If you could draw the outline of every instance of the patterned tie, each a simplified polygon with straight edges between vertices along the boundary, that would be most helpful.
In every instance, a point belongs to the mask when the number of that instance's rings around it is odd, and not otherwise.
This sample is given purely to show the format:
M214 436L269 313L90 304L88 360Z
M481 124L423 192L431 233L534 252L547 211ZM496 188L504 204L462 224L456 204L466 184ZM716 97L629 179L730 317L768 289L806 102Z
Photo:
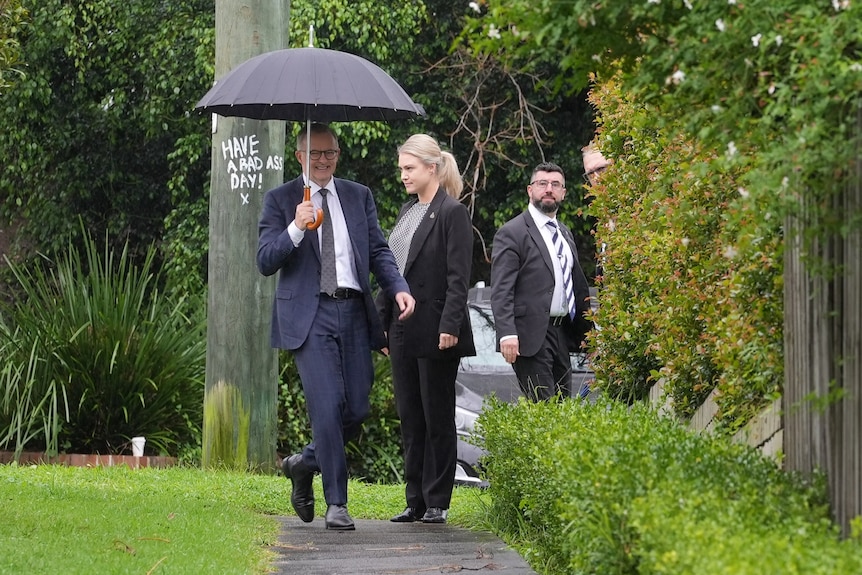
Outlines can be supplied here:
M321 271L320 288L322 292L329 294L333 294L336 290L338 286L337 279L332 221L327 201L328 189L321 189L320 191L322 198L322 207L324 218L321 228Z
M557 258L560 264L563 280L564 294L567 309L569 310L569 316L573 321L576 313L576 307L572 281L572 275L566 252L563 246L563 241L556 222L550 219L547 224L552 230L553 234L552 239Z

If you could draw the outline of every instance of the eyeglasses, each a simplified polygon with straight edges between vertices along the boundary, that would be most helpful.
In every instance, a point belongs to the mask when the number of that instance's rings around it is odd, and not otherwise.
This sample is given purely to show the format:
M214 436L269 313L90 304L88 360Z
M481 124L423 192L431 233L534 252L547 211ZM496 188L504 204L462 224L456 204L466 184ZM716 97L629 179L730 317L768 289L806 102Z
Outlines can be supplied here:
M308 153L310 158L314 160L319 160L322 154L326 159L331 160L336 158L339 154L339 150L329 149L331 150L312 150ZM304 150L299 150L297 151L304 152Z
M592 184L591 176L597 176L604 172L607 168L607 165L601 166L583 174L583 178L586 184Z
M530 185L535 187L539 190L544 190L550 185L551 189L557 191L565 188L564 183L557 181L537 180L531 182Z

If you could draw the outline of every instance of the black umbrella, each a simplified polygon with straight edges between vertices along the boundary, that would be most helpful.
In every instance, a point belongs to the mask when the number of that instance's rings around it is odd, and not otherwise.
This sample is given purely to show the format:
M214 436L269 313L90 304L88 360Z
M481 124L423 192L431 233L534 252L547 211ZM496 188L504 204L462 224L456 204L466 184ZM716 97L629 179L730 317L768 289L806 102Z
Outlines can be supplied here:
M270 119L313 122L387 121L425 116L424 108L410 98L400 85L378 66L358 56L344 52L314 47L305 47L272 51L253 57L238 65L220 79L196 105L196 109L225 116L233 116L264 120ZM312 229L316 229L322 221L322 211L318 209L318 216ZM310 188L306 186L306 201L310 196Z
M221 78L197 104L196 109L226 116L236 116L265 120L270 119L300 121L314 120L320 122L382 121L419 117L425 115L424 109L410 98L400 85L378 66L363 58L344 52L320 48L305 47L278 50L255 56L237 66Z

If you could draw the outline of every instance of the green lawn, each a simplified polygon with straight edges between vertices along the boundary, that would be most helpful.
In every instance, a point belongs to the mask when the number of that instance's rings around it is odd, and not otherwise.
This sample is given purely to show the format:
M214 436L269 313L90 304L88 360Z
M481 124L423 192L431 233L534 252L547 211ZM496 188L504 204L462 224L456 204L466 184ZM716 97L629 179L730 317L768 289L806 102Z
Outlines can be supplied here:
M124 466L105 468L0 465L0 574L165 574L213 573L240 574L265 573L271 557L267 547L276 541L278 526L272 515L292 515L289 499L289 481L280 476L261 476L228 471L205 471L194 468L144 469L132 470ZM404 508L403 485L371 485L352 480L349 486L350 512L356 518L387 519ZM449 517L451 524L474 525L482 521L487 496L472 488L456 488ZM315 479L318 518L326 511L319 477Z

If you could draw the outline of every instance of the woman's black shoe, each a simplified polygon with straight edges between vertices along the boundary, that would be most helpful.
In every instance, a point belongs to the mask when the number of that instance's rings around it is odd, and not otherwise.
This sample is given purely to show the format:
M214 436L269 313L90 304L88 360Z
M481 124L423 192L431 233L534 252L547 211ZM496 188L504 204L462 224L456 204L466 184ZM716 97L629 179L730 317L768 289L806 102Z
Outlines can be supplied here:
M446 523L447 518L448 510L437 507L429 507L420 520L424 523Z
M423 516L426 510L422 510L412 507L406 507L404 511L390 519L391 522L397 522L402 523L419 521Z

